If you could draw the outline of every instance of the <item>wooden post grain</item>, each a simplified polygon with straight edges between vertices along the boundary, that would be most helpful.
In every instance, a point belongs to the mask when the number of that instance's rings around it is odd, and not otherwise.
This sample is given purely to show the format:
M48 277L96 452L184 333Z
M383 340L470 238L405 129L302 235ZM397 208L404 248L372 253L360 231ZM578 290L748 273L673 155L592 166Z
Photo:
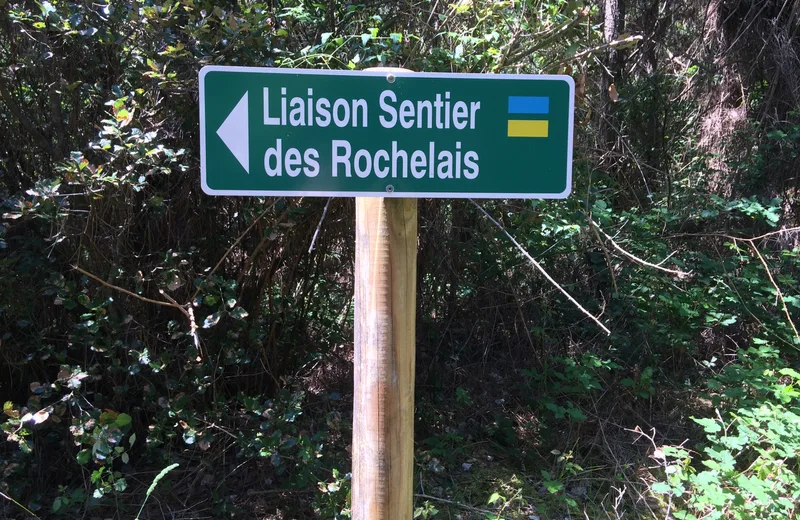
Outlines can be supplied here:
M408 520L412 519L415 338L417 232L417 200L397 198L361 198L356 199L355 327L352 501L352 519L357 520Z

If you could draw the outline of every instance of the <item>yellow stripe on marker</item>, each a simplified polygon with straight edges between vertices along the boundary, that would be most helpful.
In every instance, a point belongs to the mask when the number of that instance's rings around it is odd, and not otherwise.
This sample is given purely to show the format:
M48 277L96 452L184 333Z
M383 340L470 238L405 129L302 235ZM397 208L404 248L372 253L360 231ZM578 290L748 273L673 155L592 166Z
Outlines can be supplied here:
M508 120L508 137L548 137L548 120Z

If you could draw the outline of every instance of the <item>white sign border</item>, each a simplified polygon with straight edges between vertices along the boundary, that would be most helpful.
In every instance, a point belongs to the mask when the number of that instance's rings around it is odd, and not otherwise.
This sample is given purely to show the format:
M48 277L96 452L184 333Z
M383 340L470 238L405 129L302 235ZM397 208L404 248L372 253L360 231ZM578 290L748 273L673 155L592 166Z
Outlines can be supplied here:
M400 198L519 199L566 199L572 191L572 173L574 126L574 96L575 86L573 78L567 75L498 74L456 73L434 73L426 72L374 70L354 71L310 69L283 69L279 68L209 65L202 68L199 73L200 141L201 175L201 184L204 194L215 196L259 196L282 197L292 196L319 197L377 197ZM364 192L330 191L216 190L207 185L206 157L205 94L204 80L207 73L215 71L266 74L373 76L385 77L391 74L396 77L439 78L453 79L457 77L486 80L550 80L565 81L569 86L568 146L567 151L567 180L566 189L560 193L529 194L517 193L506 194L500 193L423 192L377 191Z

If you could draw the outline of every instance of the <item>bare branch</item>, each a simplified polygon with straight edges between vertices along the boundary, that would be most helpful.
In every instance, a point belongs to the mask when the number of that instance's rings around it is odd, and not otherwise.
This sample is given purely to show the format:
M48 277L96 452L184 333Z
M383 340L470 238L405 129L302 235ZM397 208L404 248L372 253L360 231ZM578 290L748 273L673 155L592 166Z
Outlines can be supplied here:
M206 277L206 278L210 278L222 264L226 258L233 250L262 218L274 207L278 200L276 200L262 212L234 242L223 255ZM200 288L198 288L191 299L192 302L200 292Z
M610 335L611 331L593 315L587 310L545 271L541 264L534 259L504 227L479 205L473 199L468 199L478 209L497 227L506 235L509 239L546 279L562 293L571 302L584 314L597 324L603 331Z
M658 264L654 264L646 261L625 250L614 241L612 237L607 234L601 229L597 223L590 219L590 223L592 227L602 233L615 249L626 257L642 265L678 276L680 278L691 277L691 272L686 272L678 270L669 269L661 266L662 262Z
M308 251L309 255L313 251L316 240L322 226L323 222L325 218L330 204L333 197L329 197L326 203L322 214L319 222L313 235Z
M480 509L472 506L449 500L437 497L424 494L416 494L413 496L427 500L431 500L446 504L455 506L464 509L471 511L480 513L484 515L488 515L493 514L491 511L487 510Z
M177 302L173 303L165 301L156 300L141 296L128 290L104 281L102 279L78 266L74 265L72 267L77 271L105 286L116 291L123 293L140 300L148 303L175 308L179 309L183 314L188 316L187 311L180 305Z
M752 241L748 243L755 254L756 254L763 266L767 274L769 279L776 291L784 312L798 342L800 344L800 335L792 319L781 290L775 281L771 273L771 271L768 265L758 249Z
M618 294L618 287L610 255L602 239L596 226L590 226L601 248L606 261L612 284L613 289L615 295Z

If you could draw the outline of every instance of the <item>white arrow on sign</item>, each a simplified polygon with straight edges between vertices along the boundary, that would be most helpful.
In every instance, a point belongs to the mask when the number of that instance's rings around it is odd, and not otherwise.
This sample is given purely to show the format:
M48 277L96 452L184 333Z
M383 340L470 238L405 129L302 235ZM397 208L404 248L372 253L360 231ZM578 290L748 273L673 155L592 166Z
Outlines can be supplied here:
M218 129L216 133L249 175L249 135L248 112L248 93L246 92Z

